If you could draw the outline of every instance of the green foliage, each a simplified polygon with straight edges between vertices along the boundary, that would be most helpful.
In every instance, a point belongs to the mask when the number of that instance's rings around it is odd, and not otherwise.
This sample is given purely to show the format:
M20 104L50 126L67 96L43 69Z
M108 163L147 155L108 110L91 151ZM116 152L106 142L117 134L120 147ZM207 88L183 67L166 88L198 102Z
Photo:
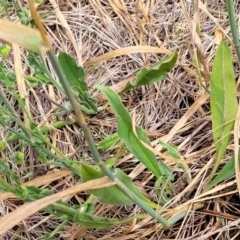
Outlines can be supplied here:
M121 192L117 186L113 186L101 189L91 190L89 192L98 198L99 201L106 204L119 205L130 205L134 203L126 196L126 195ZM124 173L124 172L117 168L118 169L112 169L112 171L117 178L141 199L147 204L153 206L151 207L155 207L157 206L148 199L141 194L137 187L136 188L132 182L132 179ZM92 166L84 164L82 164L81 169L82 181L84 182L102 177L105 175L97 166Z
M4 141L2 140L0 140L0 152L4 150L5 146Z
M0 81L4 83L10 88L12 88L13 84L16 80L15 74L10 70L5 68L1 65L1 62L0 64Z
M4 56L9 54L9 53L11 49L11 47L9 45L5 44L4 44L0 46L0 54Z
M9 5L8 1L4 0L0 0L0 13L4 12L2 11L5 10L5 12L9 19L8 11Z
M42 62L41 62L37 53L30 52L28 56L28 61L30 66L34 71L34 77L28 77L27 75L26 79L30 81L33 85L33 87L39 84L52 84L52 81L47 72Z
M18 152L15 153L14 162L17 164L22 164L22 163L24 159L24 153L18 151Z
M219 165L222 158L225 153L227 147L230 140L230 133L233 129L235 119L237 111L237 105L236 92L234 71L233 69L230 50L226 42L222 41L219 46L214 60L213 69L211 75L211 97L210 104L211 108L212 122L213 136L217 155L217 159L213 171L211 175L213 175Z
M232 156L227 162L224 166L219 172L216 176L210 183L207 187L206 190L209 190L216 186L217 184L234 176L235 172L235 165L234 156ZM240 163L240 154L239 156L239 165Z
M12 186L14 186L22 184L22 180L20 178L15 172L10 169L10 165L5 161L6 160L0 159L0 171L3 175L8 177L10 181ZM4 191L9 191L11 190L7 188L3 188Z
M167 150L165 154L172 157L177 159L181 159L181 156L178 150L178 147L172 144L168 143L164 143L164 142L160 140L159 143ZM186 175L187 180L190 185L191 179L192 181L191 172L187 164L185 163L181 163L177 164L183 169Z
M6 98L1 92L1 99L9 113L3 111L6 115L10 116L12 121L16 122L21 129L21 132L11 129L2 117L1 122L6 129L18 136L17 140L21 139L23 146L29 145L38 152L40 160L45 163L50 163L56 166L66 166L85 181L107 175L114 181L116 180L117 186L101 189L92 190L89 192L98 197L100 201L107 204L122 205L129 205L135 202L156 219L167 226L171 224L160 216L151 208L157 208L158 206L145 197L132 182L132 179L119 169L108 169L100 157L91 138L91 136L86 129L85 123L81 118L82 113L79 108L90 114L97 112L96 100L89 95L84 72L82 68L78 66L74 58L65 53L61 53L57 60L52 51L45 49L57 76L62 85L58 84L49 73L44 63L43 59L38 60L40 55L29 54L29 62L35 72L35 76L25 78L38 84L52 84L67 95L75 112L78 117L94 159L98 166L93 167L86 164L80 164L70 160L59 151L43 133L31 119L29 119L30 129L25 125ZM132 121L130 115L124 107L119 98L114 92L104 87L99 87L106 95L116 115L119 119L118 126L118 134L100 143L100 148L107 149L117 142L119 137L128 148L157 178L162 180L164 176L170 172L168 168L162 163L158 164L157 160L154 154L144 146L143 142L150 144L150 141L143 129L136 127L136 136L133 130ZM117 220L93 216L93 209L77 206L71 206L67 203L59 201L45 208L44 210L65 220L67 219L72 220L79 224L89 227L105 228L121 223ZM7 41L17 44L29 50L38 52L47 47L42 45L42 39L41 35L38 31L22 25L18 25L11 22L0 20L0 37ZM4 187L2 188L13 192L18 198L27 202L51 195L51 191L47 189L40 189L34 186L27 186L23 185L17 175L13 175L9 165L0 162L1 171L13 182L13 187L1 178L0 180ZM173 66L177 59L177 53L163 60L150 69L145 69L138 74L136 80L131 83L127 90L133 87L151 83L162 80ZM21 10L14 6L23 24L29 24L28 13ZM13 94L22 109L26 114L25 107L25 99L19 99L17 94ZM20 151L16 155L15 162L18 164L23 161L24 156ZM0 71L9 88L11 87L4 71ZM57 154L53 154L49 149L53 148ZM45 239L50 239L52 234L48 234ZM106 163L109 165L116 161L114 161Z
M101 149L106 150L110 149L120 140L118 135L116 132L115 134L109 135L99 143L97 147L99 148L97 149Z
M153 83L156 82L162 81L166 76L168 72L172 70L173 66L174 67L178 57L178 53L172 53L172 54L168 56L161 60L150 68L144 68L139 71L136 76L135 80L128 82L124 89L120 92L122 93L127 91L133 88L138 87L144 85L148 85Z
M76 91L82 105L86 107L90 112L88 113L95 113L97 112L96 99L92 98L88 93L88 87L85 81L85 74L82 68L83 67L78 66L74 58L66 53L63 52L59 54L58 59L58 63L59 63L66 78L67 79L70 86L74 91Z
M152 152L143 145L141 141L142 141L150 145L151 143L143 129L139 127L136 127L137 136L134 134L133 129L132 120L128 112L122 103L118 95L112 90L106 87L98 85L97 88L105 94L109 102L114 113L119 119L117 128L119 137L123 142L132 154L140 161L158 178L162 176L165 169L161 169L160 169L156 158L153 152ZM166 169L168 166L163 165Z
M104 217L100 217L92 215L82 212L77 212L74 217L74 222L82 226L90 228L96 228L100 229L109 228L119 224L120 223L118 219Z
M24 9L18 8L17 13L18 18L19 16L20 22L24 25L30 24L29 23L29 13L27 9Z
M177 146L174 145L169 143L164 143L164 142L160 140L159 143L167 150L165 154L174 158L179 159L181 158L181 154L180 156Z
M42 189L38 188L35 186L28 186L22 185L18 187L14 193L18 198L24 200L25 202L29 202L40 199L47 196L51 195L53 193L50 190L46 189Z

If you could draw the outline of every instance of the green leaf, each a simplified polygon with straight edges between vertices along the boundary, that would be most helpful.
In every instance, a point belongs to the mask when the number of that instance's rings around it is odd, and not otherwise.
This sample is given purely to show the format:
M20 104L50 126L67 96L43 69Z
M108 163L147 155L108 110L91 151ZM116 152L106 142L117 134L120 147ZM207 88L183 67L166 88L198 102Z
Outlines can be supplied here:
M172 53L172 54L168 56L161 60L150 68L144 68L139 71L136 76L135 80L128 82L125 87L121 92L122 93L127 91L131 89L131 88L138 87L144 85L148 85L153 83L156 82L162 81L166 76L169 71L171 71L177 61L178 55L177 53Z
M63 53L60 53L58 57L58 61L68 82L72 89L78 92L80 100L80 103L84 105L85 107L94 111L95 112L97 112L97 107L96 105L97 101L88 94L88 87L85 81L85 74L82 67L78 66L74 58L66 53L62 52Z
M110 135L109 135L103 140L99 143L97 147L98 149L102 149L106 150L111 148L112 147L119 141L119 137L117 133L114 134Z
M28 56L28 60L29 64L34 71L35 78L33 77L26 76L26 80L27 78L29 81L34 83L35 82L39 83L52 84L52 82L51 80L46 72L45 68L40 61L38 55L36 53L32 53L30 52Z
M173 145L169 143L164 143L164 142L160 140L159 142L167 151L166 150L166 155L168 155L172 157L177 159L181 159L181 156L178 150L177 146ZM186 163L180 163L177 165L183 169L186 174L186 177L189 184L190 184L191 180L192 180L191 173L190 169Z
M75 90L82 92L88 91L88 88L86 82L84 81L85 77L85 75L82 67L77 66L77 64L74 58L66 53L65 52L61 52L58 57L58 61L61 66L62 69L69 82L69 85Z
M210 183L207 187L206 190L206 191L211 189L217 185L219 183L235 175L235 165L234 156L232 156L227 162L224 166L216 176ZM239 155L239 164L240 162L240 153Z
M14 72L10 70L5 68L0 64L0 81L4 82L9 88L11 85L11 88L13 84L16 80L16 78Z
M236 91L234 71L233 69L230 50L226 42L222 41L219 46L214 60L213 69L211 75L211 97L210 104L211 108L212 122L213 136L217 154L217 161L219 164L222 158L225 153L227 146L230 140L230 133L234 126L234 120L236 116L237 110L237 106Z
M74 222L82 226L90 228L96 228L100 229L109 228L114 226L120 223L118 219L104 217L100 217L83 213L79 211L79 212L76 213L74 217Z
M102 188L103 189L90 190L89 192L98 198L99 201L106 204L119 205L130 205L134 203L124 194L119 190L117 186L110 186L112 187ZM153 203L140 192L136 186L132 183L132 179L119 169L114 169L113 172L118 179L133 192L142 200L147 204L152 207L157 207L157 205ZM98 166L92 166L84 164L82 164L81 167L81 171L82 181L85 182L94 179L100 178L106 175L100 170Z
M44 197L51 195L53 193L50 190L46 189L42 189L38 188L35 186L28 186L22 185L22 187L21 185L16 193L15 193L17 197L22 199L26 202L31 202L35 200L37 200Z
M119 119L117 130L118 130L118 134L120 138L132 154L140 161L158 178L163 175L159 167L156 157L153 152L148 149L142 144L140 140L150 145L151 143L143 129L139 127L136 128L136 130L138 137L134 134L133 130L132 121L130 116L127 110L126 110L119 97L114 91L106 87L98 85L97 88L106 95L111 107L115 114Z
M169 143L164 143L164 142L160 140L159 142L166 150L167 148L167 150L166 154L174 158L179 159L181 158L181 154L180 156L177 146L173 145Z

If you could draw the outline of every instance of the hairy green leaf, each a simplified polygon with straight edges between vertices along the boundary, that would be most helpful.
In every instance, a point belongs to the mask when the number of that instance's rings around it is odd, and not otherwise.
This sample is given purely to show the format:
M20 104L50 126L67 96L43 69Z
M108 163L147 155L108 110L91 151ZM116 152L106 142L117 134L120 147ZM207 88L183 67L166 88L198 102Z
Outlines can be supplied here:
M148 149L143 145L141 141L142 141L150 145L151 144L145 132L142 128L138 127L136 128L137 136L134 134L133 130L132 121L130 116L128 112L122 103L118 95L112 90L106 87L98 85L97 88L105 94L110 104L112 109L117 117L119 118L117 130L118 130L118 134L120 138L132 154L140 161L158 178L163 175L161 170L159 167L156 157L153 152ZM164 165L166 168L168 167Z
M211 75L211 97L210 104L211 108L212 122L213 136L217 154L217 161L218 166L222 158L225 153L227 146L230 140L230 132L232 131L234 124L234 120L236 116L237 110L237 105L236 92L234 71L233 69L230 50L226 42L222 41L219 46L214 60L213 69Z
M137 74L135 79L134 80L127 83L125 87L121 92L122 93L131 89L131 88L140 87L138 86L153 84L151 83L162 81L166 76L169 71L171 71L177 61L178 55L177 53L172 53L172 54L168 56L161 60L150 68L144 68L140 70Z

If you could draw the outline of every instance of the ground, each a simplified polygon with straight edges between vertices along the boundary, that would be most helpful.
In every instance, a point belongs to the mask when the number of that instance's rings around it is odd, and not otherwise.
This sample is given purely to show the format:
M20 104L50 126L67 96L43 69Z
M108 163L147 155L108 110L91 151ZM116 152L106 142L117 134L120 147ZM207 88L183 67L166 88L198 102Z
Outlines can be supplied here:
M63 51L71 55L85 71L90 94L98 99L98 106L103 106L107 102L96 89L96 83L108 86L118 92L122 83L132 80L140 69L151 66L167 55L176 52L179 56L176 65L163 81L131 90L123 94L121 98L136 124L144 129L156 151L166 153L159 141L169 142L177 147L182 159L186 161L189 171L184 171L180 164L157 156L158 160L165 163L174 174L170 191L168 193L169 200L158 211L168 219L185 207L185 216L170 228L165 227L150 217L136 220L104 230L90 229L68 222L52 239L82 239L86 240L123 239L231 239L239 239L239 210L240 204L235 175L225 183L220 183L211 192L201 193L215 159L215 149L213 141L209 96L204 87L209 87L213 61L219 41L223 37L231 46L232 38L225 2L212 0L198 1L193 5L192 1L148 0L144 1L100 0L78 1L46 0L36 6L39 14L43 14L42 22L49 37L56 55ZM8 145L8 150L2 154L9 156L13 154L14 150L22 147L25 152L25 162L20 168L14 165L15 170L22 178L31 172L32 176L28 177L26 182L35 179L35 185L46 187L56 193L77 184L79 180L68 170L40 163L36 152L15 142ZM39 127L72 117L72 112L61 116L51 115L52 109L57 107L54 103L62 104L67 101L60 91L50 86L44 84L33 88L28 88L29 106L32 118ZM69 124L57 131L47 133L53 144L67 157L74 160L84 159L93 162L81 130L77 124ZM47 232L52 232L61 222L58 218L39 210L3 235L3 239L42 239ZM116 165L133 178L134 183L151 200L159 203L159 192L154 186L155 178L128 151L118 159ZM105 136L116 132L117 120L112 111L110 107L96 114L85 117L96 143L100 142ZM96 215L120 219L144 212L137 206L113 206L101 204L96 200ZM6 193L1 193L0 214L4 216L21 206L23 202ZM85 192L68 196L64 199L72 204L82 204L89 195ZM20 49L20 57L24 74L31 74L24 50ZM232 55L237 86L239 82L239 71L238 60L233 48ZM120 151L120 147L109 151L100 151L101 156L105 161ZM14 97L3 86L5 93L17 112L23 117ZM219 168L233 155L233 140L232 139ZM19 21L13 6L9 11L11 21ZM11 52L8 67L13 69L16 56ZM28 8L26 1L16 1L20 7ZM233 7L238 14L240 5L236 0ZM2 138L6 137L7 133L4 128L0 129ZM196 35L196 25L200 26L200 34ZM191 183L187 181L186 173L191 175ZM201 62L195 62L197 53ZM52 67L48 62L50 71L54 74ZM143 46L152 46L147 51ZM200 69L201 81L197 70ZM6 18L3 11L1 18Z

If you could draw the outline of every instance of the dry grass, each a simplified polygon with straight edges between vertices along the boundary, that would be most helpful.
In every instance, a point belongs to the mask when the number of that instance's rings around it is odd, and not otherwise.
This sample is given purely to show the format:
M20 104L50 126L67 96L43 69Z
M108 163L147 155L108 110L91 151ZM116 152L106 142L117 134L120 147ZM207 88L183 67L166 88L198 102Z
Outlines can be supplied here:
M188 184L181 168L175 163L161 158L174 172L176 189L168 203L158 211L166 217L170 217L180 209L186 208L187 213L184 218L171 228L165 228L150 218L136 221L106 230L93 230L78 226L69 222L54 239L82 239L87 240L122 239L221 239L239 239L240 231L240 202L235 177L229 182L221 184L205 194L200 193L215 157L215 153L211 131L211 122L208 95L202 87L198 78L194 56L194 51L199 50L201 61L202 80L204 85L209 86L209 74L216 51L217 34L220 29L224 38L231 39L230 29L225 8L225 1L204 0L194 11L190 1L148 0L144 1L102 0L77 1L73 0L64 1L46 0L38 6L39 13L50 11L43 19L43 23L50 37L56 53L64 51L75 57L79 64L86 67L87 79L91 94L96 95L95 84L99 83L109 86L113 86L136 74L142 67L151 65L167 54L173 52L179 52L178 64L163 82L129 92L122 97L131 113L136 112L136 124L142 126L147 132L156 150L161 151L158 140L162 139L177 146L183 157L189 161L188 165L191 171L192 182ZM70 173L63 170L53 170L38 162L36 154L31 149L25 148L26 162L21 168L16 170L22 177L31 171L36 179L43 177L49 180L43 183L36 180L36 185L46 186L57 193L77 184L76 180ZM44 233L53 231L60 221L55 217L39 212L29 217L4 234L3 239L41 239ZM84 158L91 160L80 129L76 124L57 131L51 131L51 140L65 155L75 159ZM126 155L116 163L133 178L136 185L152 199L158 201L151 176L137 160L130 155ZM29 106L32 118L40 125L49 124L56 120L49 113L55 106L46 98L36 93L36 89L29 89ZM110 112L103 112L87 119L96 142L116 131L116 120ZM121 218L142 212L138 207L113 207L96 203L96 215ZM0 195L1 202L0 212L3 217L21 206L22 202L5 193ZM18 65L19 71L26 71L28 67L23 50L15 49L8 67L14 69L14 60L21 59L22 64ZM37 89L59 104L64 101L60 93L50 87L44 86ZM67 199L73 203L83 203L87 194L74 194ZM231 142L222 164L233 155L233 142ZM199 21L201 28L200 39L193 31ZM13 150L19 147L15 143L8 146L7 154L11 155ZM236 78L239 79L239 69L236 63L235 70ZM11 19L17 21L15 12L11 11ZM105 160L110 157L109 153L101 153ZM240 4L235 3L236 14L240 9ZM1 127L0 132L3 138L6 132ZM9 95L9 100L14 105L15 100ZM64 174L56 175L53 171L60 171ZM137 45L149 46L145 50ZM25 1L18 1L25 7ZM234 51L233 58L237 63ZM53 9L57 4L61 7Z

